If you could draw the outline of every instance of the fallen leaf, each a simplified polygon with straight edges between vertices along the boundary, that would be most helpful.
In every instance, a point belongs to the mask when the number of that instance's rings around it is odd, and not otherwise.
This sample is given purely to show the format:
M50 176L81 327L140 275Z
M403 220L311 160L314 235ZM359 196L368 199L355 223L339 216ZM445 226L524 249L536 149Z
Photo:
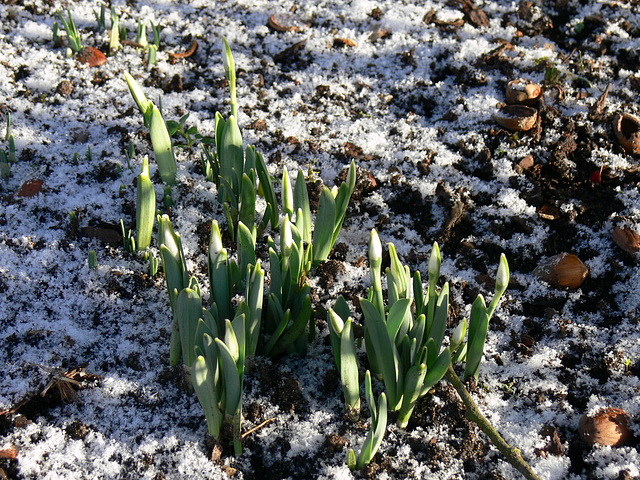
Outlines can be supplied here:
M94 47L87 46L78 54L77 59L78 62L89 65L91 67L95 67L103 65L107 62L107 58L101 51Z
M20 188L17 193L17 197L32 197L37 195L41 192L43 185L44 181L40 179L33 179L24 183Z
M189 47L186 52L180 53L172 53L170 52L168 53L170 61L173 65L178 59L186 58L194 54L197 49L198 45L198 42L194 39L191 43Z

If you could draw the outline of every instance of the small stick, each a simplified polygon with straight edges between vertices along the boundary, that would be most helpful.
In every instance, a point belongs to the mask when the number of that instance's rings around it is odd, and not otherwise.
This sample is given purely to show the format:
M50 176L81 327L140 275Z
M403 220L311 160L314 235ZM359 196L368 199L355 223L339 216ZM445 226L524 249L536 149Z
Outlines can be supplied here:
M249 430L243 434L242 433L241 439L243 439L252 433L263 427L269 423L275 420L276 420L277 416L272 418L268 419L263 422L257 426Z
M510 446L495 429L484 415L480 411L466 388L461 380L450 365L446 375L447 378L455 388L467 409L466 414L467 419L476 423L485 434L490 438L492 442L514 467L528 480L541 480L537 475L521 456L519 449Z

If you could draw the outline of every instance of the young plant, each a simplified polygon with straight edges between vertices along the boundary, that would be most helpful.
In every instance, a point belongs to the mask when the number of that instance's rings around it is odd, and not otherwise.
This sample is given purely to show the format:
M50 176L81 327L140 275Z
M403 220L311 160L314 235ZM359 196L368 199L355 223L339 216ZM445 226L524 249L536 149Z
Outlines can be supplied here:
M354 420L358 418L360 410L360 404L359 383L355 340L349 308L342 296L340 296L333 308L328 310L327 321L330 331L330 337L336 365L340 375L346 407L348 417Z
M239 263L229 260L226 250L222 246L222 240L218 224L213 221L209 252L209 273L211 288L211 306L208 310L203 307L201 291L197 279L190 277L187 288L173 289L173 312L180 349L175 358L181 358L184 365L191 369L196 394L204 410L210 433L219 438L222 424L226 418L232 424L235 451L238 456L241 452L242 391L246 359L255 354L259 339L265 274L259 261L239 268ZM164 237L174 243L173 254L169 253L169 248L163 244L161 249L168 287L186 281L186 269L171 276L171 265L177 266L180 262L179 236L168 229L167 221L163 221ZM242 284L244 288L244 297L234 310L234 284ZM246 274L240 279L241 272Z
M156 215L155 209L156 207L156 200L154 187L149 175L149 168L148 159L146 156L143 160L142 170L138 178L137 186L136 209L136 246L138 250L145 250L150 246L154 223Z
M95 250L90 250L88 256L88 266L90 270L94 270L98 268L97 259L96 253Z
M311 321L312 312L309 286L305 276L311 261L305 255L305 249L300 231L289 219L287 214L281 225L279 254L278 248L272 239L268 238L271 275L270 292L268 298L268 308L265 326L265 332L269 337L263 353L276 357L285 352L296 353L303 355L306 351L307 340L304 335L307 328Z
M109 53L112 55L116 53L120 48L120 39L119 16L113 6L110 10L111 26L109 46Z
M99 12L95 10L93 12L96 19L96 21L100 30L105 30L106 28L106 8L104 4L103 3L100 7L100 11Z
M196 142L200 141L204 144L210 145L216 141L212 138L203 136L202 134L199 134L196 126L187 127L185 124L189 116L188 112L177 121L169 120L166 122L168 131L170 136L178 135L184 139L185 143L177 146L180 146L186 148L190 151Z
M6 153L2 150L0 150L0 178L1 178L5 179L10 177L11 175L11 170L9 162Z
M143 115L143 119L144 125L148 127L150 131L150 135L160 175L164 183L168 185L175 185L176 181L177 167L169 133L165 122L160 111L152 102L147 99L142 90L137 83L129 73L125 73L125 77L131 93L139 109Z
M171 308L174 313L174 318L172 326L170 350L170 364L174 366L179 364L181 356L181 348L179 332L177 323L175 319L176 298L181 291L189 285L189 278L181 242L180 235L173 230L169 217L165 215L157 217L158 223L158 242Z
M366 398L371 414L371 428L368 432L359 455L356 457L354 450L350 449L348 453L347 462L348 466L353 470L362 468L370 463L377 452L382 442L387 425L387 400L384 392L380 394L377 408L372 391L371 378L371 373L367 370L365 377L365 392Z
M143 50L147 50L149 46L147 37L147 33L146 24L139 20L137 31L136 38L135 42L142 47Z
M67 36L68 46L74 53L78 53L82 51L83 47L80 35L77 29L74 21L71 15L69 10L67 8L67 13L68 19L65 18L62 12L58 12L58 15L66 32Z
M121 228L121 232L123 243L123 248L125 252L129 252L134 253L136 250L136 244L135 237L130 229L126 229L122 218L120 221ZM122 191L122 185L121 188Z
M430 289L424 297L418 273L414 279L414 287L416 295L416 318L411 314L412 286L409 268L401 264L393 244L389 244L391 266L386 271L388 287L388 300L386 306L383 298L381 276L382 248L376 230L371 233L369 251L372 285L367 299L360 299L365 321L365 342L370 365L385 384L390 410L398 410L397 426L405 428L418 399L429 391L446 373L451 361L451 352L449 348L442 349L447 321L449 298L449 289L447 283L438 294L436 286L439 273L440 257L437 243L432 250L429 271Z

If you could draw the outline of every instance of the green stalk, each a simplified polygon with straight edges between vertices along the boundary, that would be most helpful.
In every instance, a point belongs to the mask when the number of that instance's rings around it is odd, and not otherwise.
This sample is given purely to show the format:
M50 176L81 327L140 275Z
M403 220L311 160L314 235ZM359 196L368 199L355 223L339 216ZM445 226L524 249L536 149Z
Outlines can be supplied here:
M150 124L150 134L153 147L161 178L168 185L176 185L177 166L172 148L171 141L165 122L159 110L155 105L151 104L152 110Z
M540 480L540 478L526 462L521 455L519 449L510 446L502 437L491 424L486 417L482 415L470 394L460 379L451 366L449 366L446 376L458 393L466 408L466 415L467 419L476 423L483 432L489 437L492 442L514 467L528 480Z
M145 250L150 246L155 218L155 211L156 203L155 192L152 181L150 180L148 159L146 156L143 160L142 170L138 178L136 204L136 246L138 250Z

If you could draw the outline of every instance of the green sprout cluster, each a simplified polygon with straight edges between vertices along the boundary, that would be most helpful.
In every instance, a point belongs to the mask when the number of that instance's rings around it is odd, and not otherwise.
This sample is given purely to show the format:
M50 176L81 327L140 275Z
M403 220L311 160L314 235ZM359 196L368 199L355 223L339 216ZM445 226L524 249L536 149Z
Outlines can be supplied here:
M286 167L282 170L280 204L264 158L252 145L245 146L238 126L235 64L228 43L224 39L222 55L231 96L231 115L227 118L216 112L214 138L205 142L194 127L186 128L187 114L177 122L165 122L158 108L146 96L130 74L124 74L132 95L143 116L144 125L149 128L158 169L169 193L164 196L172 202L171 185L175 184L177 171L170 134L183 136L188 148L201 139L204 178L214 183L227 220L227 234L237 251L233 256L225 249L221 227L213 220L208 255L208 278L211 289L209 308L205 307L199 281L188 273L180 235L174 230L168 215L158 215L158 243L173 319L170 346L170 364L186 366L206 417L209 433L219 439L225 421L232 425L235 453L242 453L241 434L243 383L250 358L257 354L277 356L287 353L304 354L313 328L313 310L308 279L315 267L329 257L343 224L356 180L356 166L352 161L346 179L338 189L323 187L314 224L304 174L299 170L293 185ZM438 287L442 257L437 243L432 246L425 291L419 271L411 275L409 267L401 263L394 245L389 243L390 266L385 271L387 290L385 298L382 286L382 245L375 229L369 237L370 285L367 298L360 299L365 346L370 370L365 372L364 391L371 417L371 427L358 454L349 449L347 461L350 468L359 469L370 463L381 445L387 426L388 410L397 412L397 427L406 428L418 400L425 395L446 375L483 429L517 468L530 469L478 412L452 365L464 362L465 378L477 377L490 321L509 282L509 268L504 254L500 258L494 295L488 307L480 294L473 304L469 321L462 319L446 340L449 304L449 284ZM339 297L327 315L334 358L341 379L348 417L355 421L360 415L360 382L354 324L346 299ZM138 180L136 237L129 232L127 241L149 253L155 210L155 198L146 159ZM265 289L265 273L256 250L259 237L270 229L279 233L279 243L268 236L269 286ZM373 392L372 375L384 388L376 403ZM260 217L256 209L257 197L263 197L266 207Z

